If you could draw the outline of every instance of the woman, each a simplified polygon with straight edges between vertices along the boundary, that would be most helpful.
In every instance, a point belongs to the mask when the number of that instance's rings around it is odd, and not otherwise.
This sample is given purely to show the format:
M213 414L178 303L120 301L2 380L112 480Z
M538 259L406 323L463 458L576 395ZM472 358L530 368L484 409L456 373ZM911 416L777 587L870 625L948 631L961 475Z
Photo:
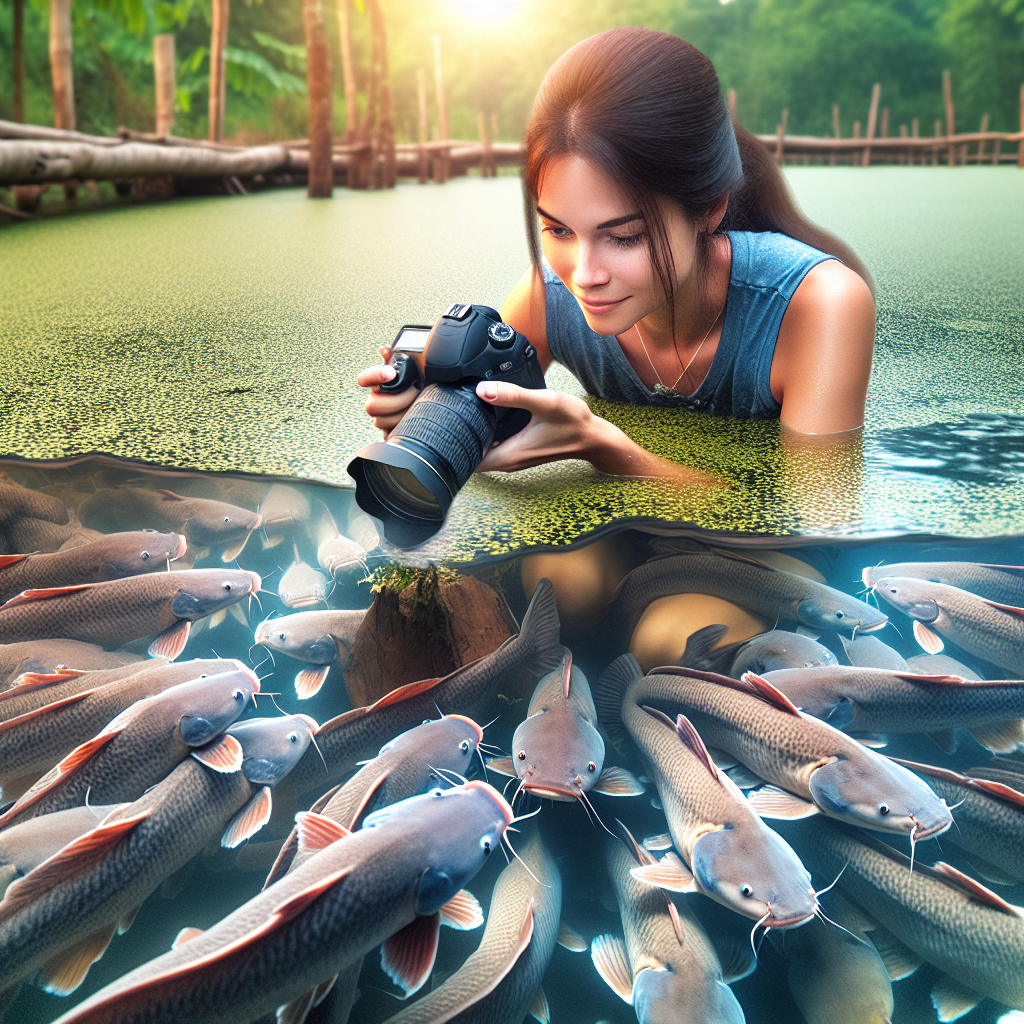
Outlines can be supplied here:
M784 427L803 434L833 434L861 427L874 338L874 307L868 274L847 246L801 217L773 160L752 135L730 121L713 66L698 50L675 36L638 27L603 32L574 46L554 65L541 86L526 135L527 226L534 261L502 307L503 318L533 342L544 368L558 358L598 397L753 418L779 416ZM478 470L513 470L565 458L585 458L605 473L692 478L692 471L651 455L573 396L487 381L476 392L490 404L528 409L533 417L526 429L489 451ZM410 390L391 397L373 391L365 408L386 434L417 394ZM376 366L359 374L360 385L371 388L395 375L389 366Z

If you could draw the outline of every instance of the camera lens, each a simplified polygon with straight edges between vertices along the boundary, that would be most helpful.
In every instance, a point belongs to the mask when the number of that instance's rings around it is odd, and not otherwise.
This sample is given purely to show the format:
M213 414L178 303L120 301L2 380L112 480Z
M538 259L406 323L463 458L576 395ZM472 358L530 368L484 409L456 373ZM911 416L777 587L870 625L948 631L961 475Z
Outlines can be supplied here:
M495 435L497 416L493 409L476 397L474 386L443 386L435 383L427 385L385 442L368 445L349 465L348 470L357 483L356 500L361 508L381 521L386 539L399 547L412 547L430 538L440 527L455 496L481 462Z

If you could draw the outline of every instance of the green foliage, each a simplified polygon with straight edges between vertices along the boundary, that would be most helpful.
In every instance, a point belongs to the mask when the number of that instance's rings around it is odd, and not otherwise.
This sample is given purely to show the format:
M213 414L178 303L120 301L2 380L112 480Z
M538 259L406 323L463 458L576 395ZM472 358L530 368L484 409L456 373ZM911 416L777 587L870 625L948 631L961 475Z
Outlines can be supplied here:
M866 124L872 83L882 83L882 105L891 108L890 132L918 117L925 134L942 114L941 71L952 69L958 129L973 129L986 111L993 129L1014 130L1018 127L1018 92L1024 77L1024 0L646 0L381 0L390 33L389 59L399 141L416 137L416 72L422 70L428 87L431 123L435 122L432 36L441 36L450 136L476 138L478 110L497 111L501 139L521 138L540 79L561 53L586 36L617 25L641 24L680 34L712 57L724 88L737 89L739 118L754 131L773 131L785 106L791 132L829 134L832 104L840 104L842 134L850 135L854 119ZM75 92L80 129L108 133L119 125L152 130L152 35L174 31L178 61L176 133L197 136L206 134L210 0L74 0ZM305 50L300 2L248 0L232 5L227 55L226 135L253 141L306 135ZM25 8L26 118L52 124L45 0L29 0ZM361 102L365 102L370 33L364 0L351 0L351 32ZM10 115L11 4L0 0L0 118ZM324 5L335 78L335 130L346 130L334 4ZM507 18L489 21L472 14L476 8L506 10Z

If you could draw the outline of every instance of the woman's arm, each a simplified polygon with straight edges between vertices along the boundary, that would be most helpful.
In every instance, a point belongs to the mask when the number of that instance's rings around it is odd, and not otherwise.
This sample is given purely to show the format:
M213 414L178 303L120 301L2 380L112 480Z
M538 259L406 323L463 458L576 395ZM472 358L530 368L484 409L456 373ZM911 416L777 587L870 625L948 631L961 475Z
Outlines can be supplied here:
M793 294L780 328L770 376L771 390L782 406L781 421L785 428L805 434L829 434L856 429L863 425L866 395L869 381L875 331L875 306L869 287L860 276L837 261L827 261L812 268Z

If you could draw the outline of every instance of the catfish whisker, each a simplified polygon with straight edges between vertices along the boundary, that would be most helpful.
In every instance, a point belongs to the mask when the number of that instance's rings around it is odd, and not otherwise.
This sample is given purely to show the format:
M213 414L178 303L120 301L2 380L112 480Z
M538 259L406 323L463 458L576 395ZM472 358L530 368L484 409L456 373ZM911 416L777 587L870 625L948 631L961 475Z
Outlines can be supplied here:
M910 865L910 872L912 875L916 850L916 833L920 826L916 821L910 833L910 844L911 848Z
M816 898L829 891L838 883L839 879L849 865L849 860L840 871L832 883L820 890L815 892L814 894Z
M548 884L542 882L522 859L514 849L508 837L506 832L503 832L502 838L515 858L520 862L531 877L540 885L547 888L552 887Z
M501 716L499 715L494 718L488 723L482 727L483 732L484 731L499 720Z
M903 635L891 618L888 621L887 625L891 626L897 633L901 640L904 639Z
M283 717L287 714L280 707L277 703L275 698L276 694L268 694L270 693L264 694L271 697L272 702L277 710L278 710Z
M483 754L478 744L476 752L482 768L484 781L488 781L488 777L486 763Z
M602 828L616 839L615 834L606 826L598 813L581 788L580 793L581 798L589 805Z
M329 769L327 765L326 766L326 761L314 737L311 733L311 742L315 749L316 749L319 756L324 765L326 774L329 774ZM276 706L276 700L275 703Z
M754 937L758 929L771 915L771 909L769 908L765 915L755 923L750 934L750 942L753 954L756 962L758 956L758 947L755 947L754 942Z
M480 742L477 747L484 752L493 756L507 756L506 751L495 745L487 744Z
M433 766L428 766L434 773L446 781L451 781L446 777L449 775L453 776L459 780L461 784L466 784L469 780L464 776L454 770L443 768L437 768Z
M860 942L860 937L842 925L827 917L819 907L815 912L815 913L821 920L842 930Z
M502 793L503 797L507 794L507 790L509 786L512 782L517 781L517 777L512 777L507 780L503 788Z
M539 807L534 811L529 813L516 816L513 817L512 822L519 822L534 817L540 813L543 808Z

